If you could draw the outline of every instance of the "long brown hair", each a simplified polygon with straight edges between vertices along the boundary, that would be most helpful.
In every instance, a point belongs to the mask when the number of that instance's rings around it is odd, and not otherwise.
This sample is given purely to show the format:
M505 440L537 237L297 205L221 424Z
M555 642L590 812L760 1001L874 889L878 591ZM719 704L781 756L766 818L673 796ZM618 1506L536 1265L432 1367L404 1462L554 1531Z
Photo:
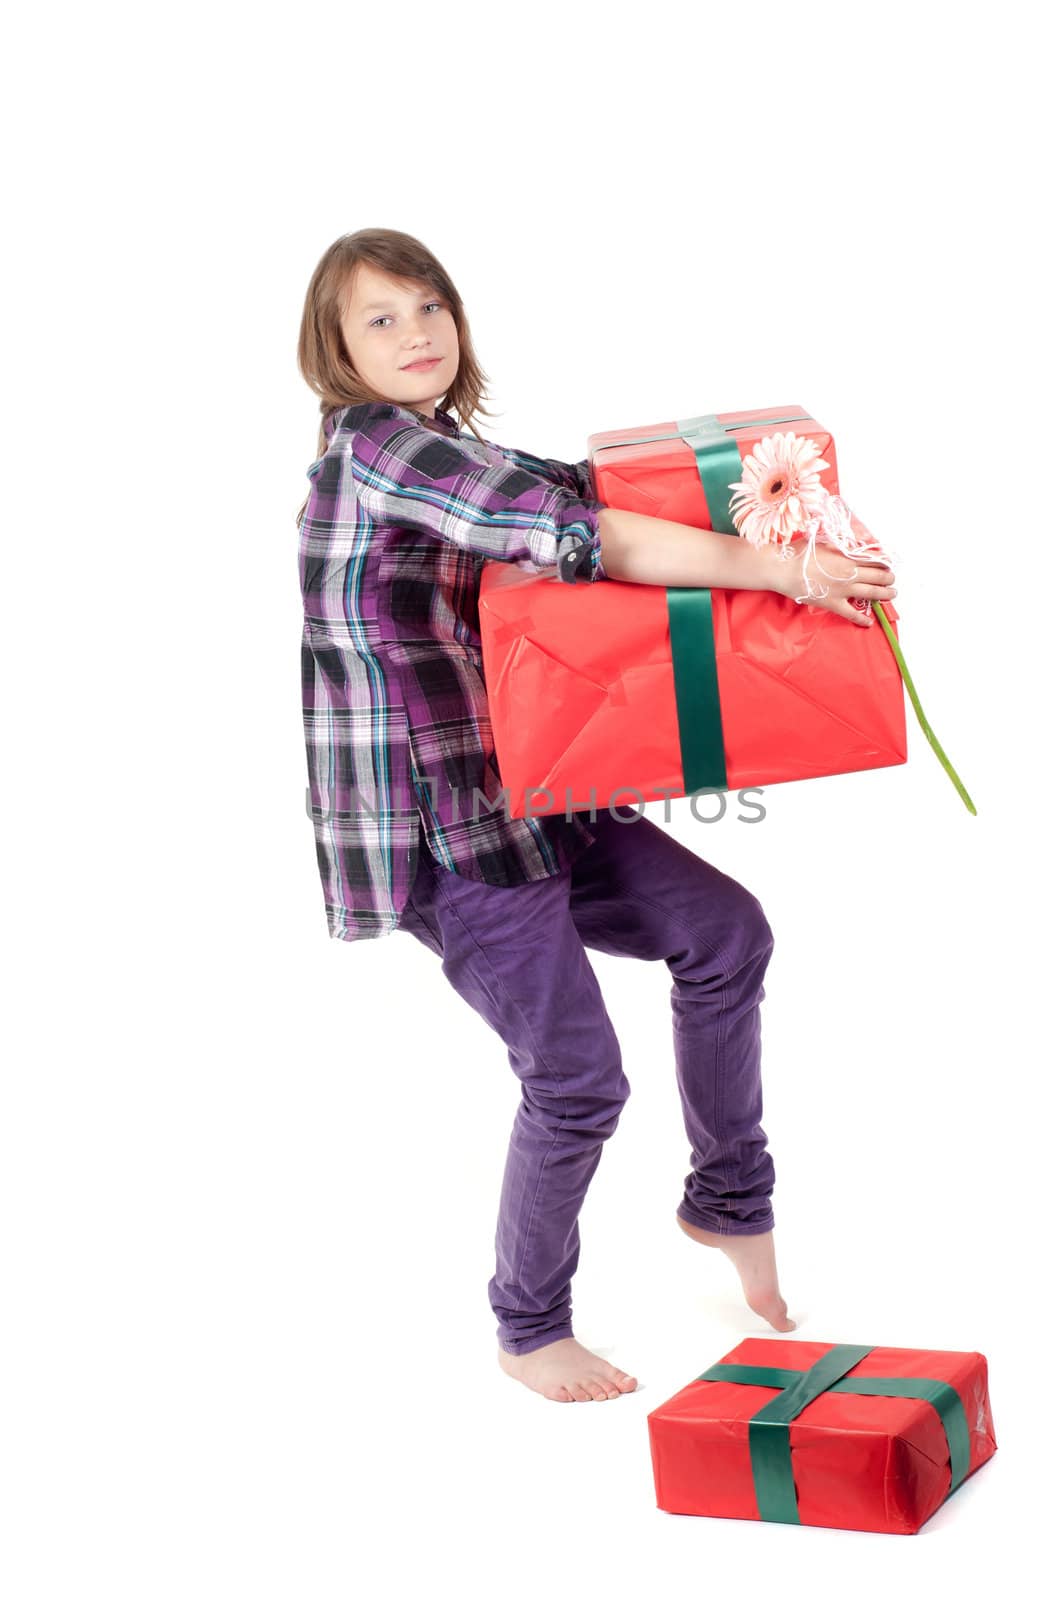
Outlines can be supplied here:
M364 228L337 238L325 251L314 270L306 294L299 333L297 358L300 373L319 399L318 458L325 453L327 446L323 423L329 412L340 406L387 400L358 375L348 354L340 325L355 268L363 261L404 281L427 284L452 313L458 334L459 360L455 379L442 400L442 409L456 411L461 422L483 443L483 437L470 419L476 412L485 417L497 415L483 406L487 378L475 355L461 296L440 262L422 242L405 232L382 228ZM301 523L310 495L298 511L296 521Z

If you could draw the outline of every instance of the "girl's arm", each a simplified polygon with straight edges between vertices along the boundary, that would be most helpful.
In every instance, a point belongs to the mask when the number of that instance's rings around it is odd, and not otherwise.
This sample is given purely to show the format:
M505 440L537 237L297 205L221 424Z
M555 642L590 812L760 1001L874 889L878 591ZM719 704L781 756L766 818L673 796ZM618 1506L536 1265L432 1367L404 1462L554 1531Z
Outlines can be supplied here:
M625 510L604 507L598 517L602 556L611 580L675 586L771 590L794 600L803 591L802 560L780 558L778 545L756 546L743 537L677 523ZM860 564L828 547L818 547L817 578L829 577L828 596L815 602L861 625L868 619L848 604L849 597L882 601L893 595L894 576L887 563L867 558ZM796 556L804 552L804 537L791 541Z
M779 590L783 567L774 548L754 546L748 539L615 508L604 508L599 514L599 529L603 554L611 578L635 583L677 586Z
M776 546L758 548L745 539L603 506L598 516L601 551L595 575L640 583L678 586L768 589L793 599L804 591L800 560L782 559ZM868 559L853 572L855 563L831 548L817 550L817 582L828 577L828 595L816 601L858 625L871 620L848 604L850 596L882 601L893 595L893 574L885 564ZM594 489L587 460L571 464L500 446L508 457L579 495L594 498ZM799 555L803 550L804 538L794 538L791 546Z
M589 582L601 576L598 515L604 504L591 494L584 495L534 475L514 461L485 463L465 440L443 436L412 424L399 407L388 403L369 403L349 409L344 425L351 428L351 467L359 499L374 518L416 527L436 539L487 558L553 568L566 583L583 576Z

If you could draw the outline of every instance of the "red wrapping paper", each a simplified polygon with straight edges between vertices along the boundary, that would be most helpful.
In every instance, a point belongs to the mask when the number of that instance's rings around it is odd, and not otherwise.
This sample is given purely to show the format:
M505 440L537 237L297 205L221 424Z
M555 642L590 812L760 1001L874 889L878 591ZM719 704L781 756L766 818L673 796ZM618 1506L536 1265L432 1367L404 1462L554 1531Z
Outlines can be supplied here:
M671 798L688 793L684 778L670 639L667 591L663 586L615 583L573 586L497 561L482 569L479 612L488 703L500 773L513 816L540 815ZM882 628L863 629L820 607L799 606L774 592L713 589L712 622L729 790L901 764L908 760L903 682Z
M800 1524L887 1533L915 1533L949 1496L951 1477L949 1446L941 1419L929 1401L910 1397L828 1392L817 1396L787 1425ZM647 1416L657 1507L671 1513L760 1520L749 1446L749 1419L781 1391L776 1387L695 1379ZM970 1443L970 1468L957 1490L997 1449L989 1396L986 1358L980 1353L877 1346L851 1369L849 1377L924 1377L950 1383L961 1397ZM830 1343L749 1338L734 1347L721 1361L807 1371L831 1347Z
M624 439L676 426L674 421L592 434L588 441L588 455L598 495L607 505L706 529L712 525L691 447L678 437L637 444L623 444ZM820 473L819 484L831 494L840 493L834 436L812 417L775 426L752 421L731 434L743 461L760 439L777 431L811 439L829 467ZM797 404L753 410L718 413L718 419L724 426L765 416L791 417L805 409Z

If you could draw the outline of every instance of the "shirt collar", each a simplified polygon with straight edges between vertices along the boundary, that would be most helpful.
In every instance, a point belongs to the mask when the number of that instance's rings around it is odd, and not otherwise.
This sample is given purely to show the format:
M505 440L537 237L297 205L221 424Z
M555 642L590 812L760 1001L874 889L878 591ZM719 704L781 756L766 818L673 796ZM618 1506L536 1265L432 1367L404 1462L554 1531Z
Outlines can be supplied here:
M424 426L440 428L447 433L456 434L460 432L459 424L446 412L437 405L434 409L434 419L428 419L422 414L410 408L400 406L397 408ZM344 405L336 408L325 416L323 426L326 440L330 440L348 406Z

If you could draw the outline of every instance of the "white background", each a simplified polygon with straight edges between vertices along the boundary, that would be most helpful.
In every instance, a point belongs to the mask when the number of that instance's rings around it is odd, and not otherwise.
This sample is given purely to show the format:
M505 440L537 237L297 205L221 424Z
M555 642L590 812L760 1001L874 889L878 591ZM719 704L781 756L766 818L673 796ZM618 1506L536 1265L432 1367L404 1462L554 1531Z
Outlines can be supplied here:
M1060 494L1056 82L1041 5L698 5L685 8L419 6L56 7L12 37L5 105L8 586L6 590L8 1026L0 1131L3 1585L8 1596L391 1596L450 1589L474 1596L766 1593L811 1582L820 1594L991 1593L1033 1561L1054 1508L1058 1129L1057 585ZM487 1292L498 1189L518 1090L501 1045L412 938L329 942L304 794L295 516L316 449L317 407L294 362L303 293L324 247L359 226L392 226L423 238L456 279L490 383L488 438L575 460L591 432L718 410L799 402L835 432L845 496L898 559L900 638L927 716L979 808L969 815L910 712L907 765L768 790L763 824L698 824L684 802L647 813L761 897L777 938L763 1009L764 1122L774 1157L779 1277L801 1338L983 1351L1000 1452L914 1539L669 1515L655 1507L645 1415L764 1323L744 1306L731 1264L681 1235L673 1218L688 1158L675 1087L666 968L593 955L634 1090L582 1211L576 1336L640 1378L638 1392L604 1404L555 1404L501 1374Z

